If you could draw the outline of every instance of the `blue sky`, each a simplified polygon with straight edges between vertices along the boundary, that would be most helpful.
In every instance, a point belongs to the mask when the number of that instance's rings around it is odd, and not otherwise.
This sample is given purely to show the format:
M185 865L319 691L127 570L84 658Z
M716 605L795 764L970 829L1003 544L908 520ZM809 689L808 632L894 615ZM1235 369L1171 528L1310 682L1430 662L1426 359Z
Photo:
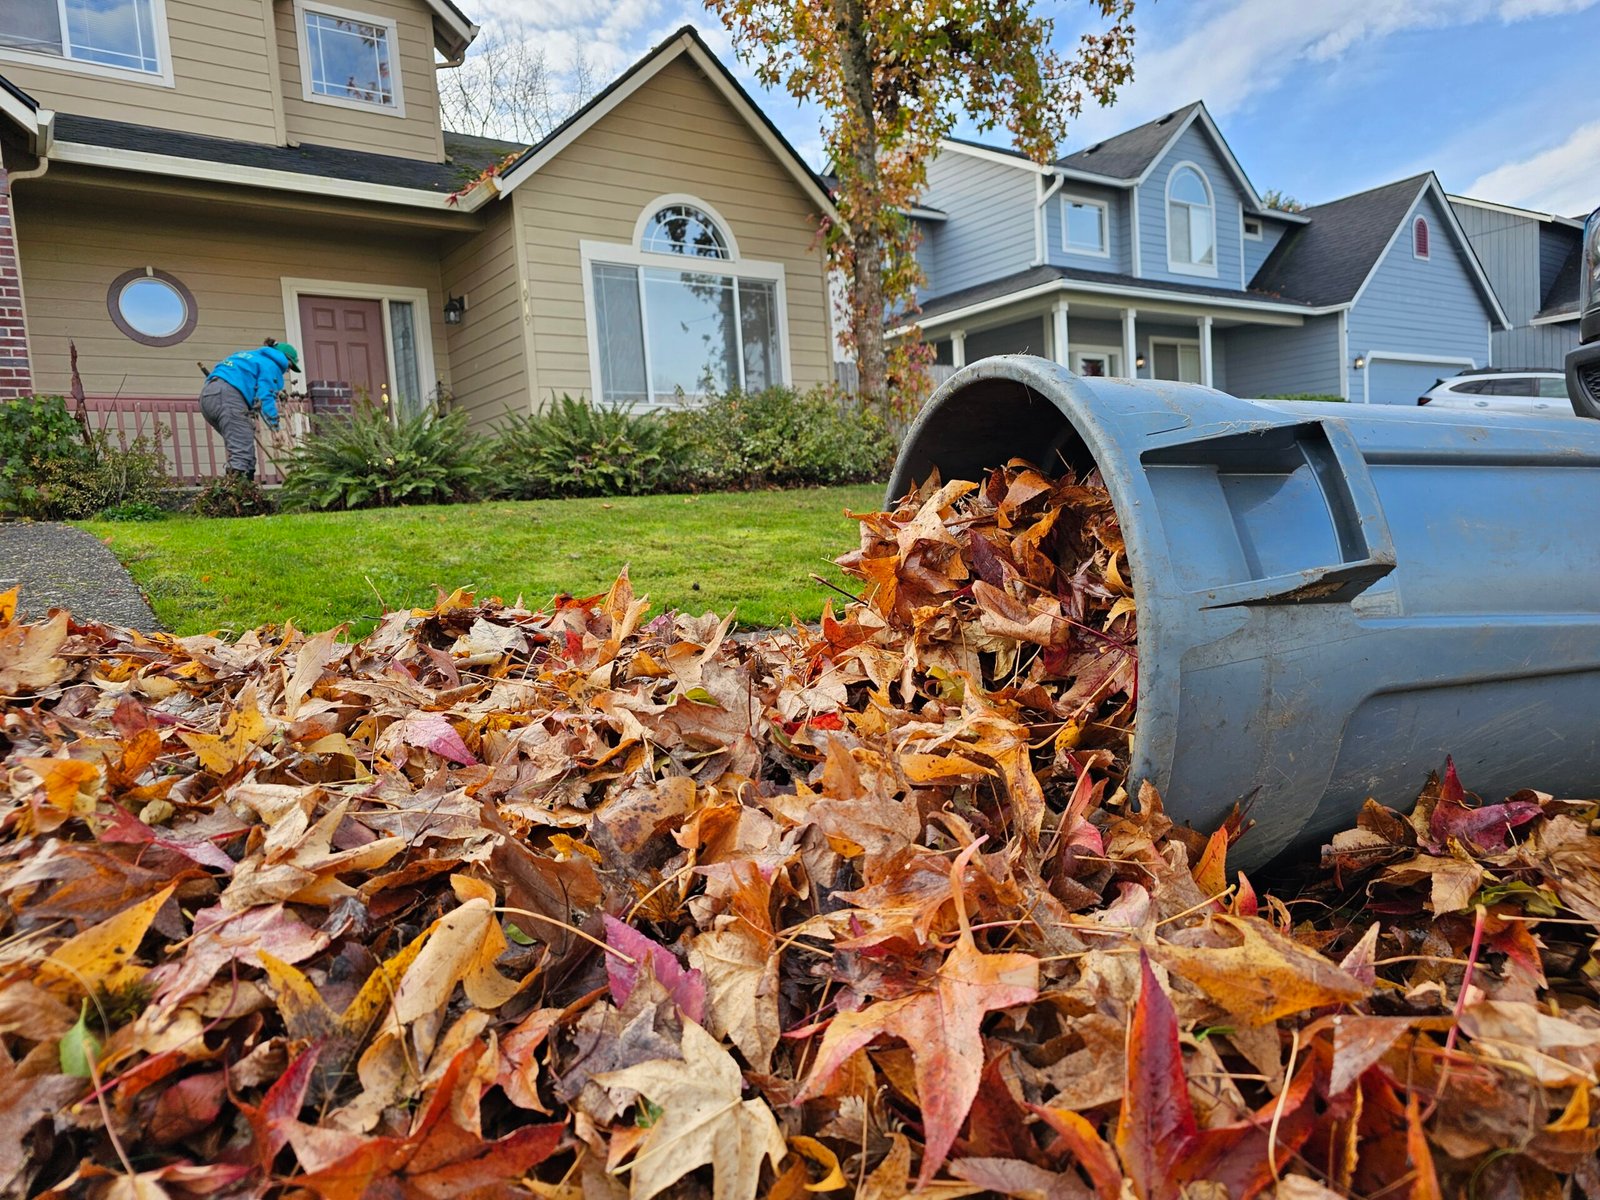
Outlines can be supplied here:
M1197 99L1204 99L1258 191L1277 187L1311 204L1432 169L1452 192L1574 216L1600 203L1600 70L1600 0L1139 0L1135 80L1111 109L1089 111L1066 131L1065 153ZM753 91L774 121L817 166L821 162L820 112L782 95L756 90L718 22L691 0L466 0L480 24L515 23L557 63L581 46L602 77L610 78L678 25L693 23ZM1040 6L1056 18L1058 42L1071 43L1092 13L1086 0Z

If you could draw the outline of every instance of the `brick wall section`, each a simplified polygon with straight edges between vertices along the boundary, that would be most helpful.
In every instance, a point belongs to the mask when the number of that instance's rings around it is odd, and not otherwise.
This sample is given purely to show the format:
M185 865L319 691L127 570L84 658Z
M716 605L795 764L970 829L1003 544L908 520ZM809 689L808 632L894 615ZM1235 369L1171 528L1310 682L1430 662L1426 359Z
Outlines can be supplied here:
M8 181L4 168L0 165L0 401L32 393L32 373L25 328L19 263Z

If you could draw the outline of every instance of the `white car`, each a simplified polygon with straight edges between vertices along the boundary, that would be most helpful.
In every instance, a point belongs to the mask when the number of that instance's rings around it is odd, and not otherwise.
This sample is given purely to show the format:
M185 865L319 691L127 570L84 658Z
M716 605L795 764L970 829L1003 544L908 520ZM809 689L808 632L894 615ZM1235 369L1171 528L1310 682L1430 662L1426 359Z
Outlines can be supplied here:
M1440 381L1417 401L1418 405L1451 410L1491 410L1529 415L1576 416L1569 398L1565 374L1553 371L1526 371L1485 369L1460 374Z

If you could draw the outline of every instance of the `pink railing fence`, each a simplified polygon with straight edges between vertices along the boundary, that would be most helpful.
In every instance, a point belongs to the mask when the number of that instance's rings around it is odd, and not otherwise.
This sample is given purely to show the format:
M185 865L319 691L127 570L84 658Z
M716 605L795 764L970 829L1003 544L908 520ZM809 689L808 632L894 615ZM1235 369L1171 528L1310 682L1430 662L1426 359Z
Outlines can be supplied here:
M200 484L225 474L226 454L222 439L204 421L197 398L135 397L86 397L90 426L95 433L104 431L123 449L140 437L158 439L168 464L168 473L174 483L184 485ZM309 401L293 400L280 403L280 431L274 435L262 421L257 423L257 481L272 485L283 480L279 464L293 444L310 429Z

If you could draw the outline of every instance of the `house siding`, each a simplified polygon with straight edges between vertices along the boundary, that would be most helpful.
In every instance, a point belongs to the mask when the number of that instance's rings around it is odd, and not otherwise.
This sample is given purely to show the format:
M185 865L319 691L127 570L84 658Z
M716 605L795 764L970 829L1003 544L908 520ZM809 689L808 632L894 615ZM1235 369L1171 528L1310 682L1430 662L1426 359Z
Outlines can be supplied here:
M286 323L281 281L286 276L427 289L436 371L449 381L449 356L443 326L437 236L404 237L379 223L354 220L340 225L290 213L277 220L255 212L246 221L225 207L192 205L175 196L123 205L40 188L13 195L36 389L61 394L70 387L68 340L76 341L84 387L90 395L193 397L202 383L195 362L212 363L240 348L259 345L265 335L283 336ZM108 286L125 270L148 265L172 274L194 293L199 322L192 336L174 346L152 347L133 342L112 325L107 309ZM286 260L284 246L295 247Z
M1514 328L1492 332L1490 361L1497 366L1563 370L1565 354L1577 345L1577 323L1532 326L1528 323L1542 307L1544 295L1579 238L1578 231L1552 227L1536 219L1462 203L1452 207Z
M1260 240L1243 239L1241 243L1244 263L1244 275L1247 285L1291 226L1267 217L1260 217L1262 224L1262 236Z
M1069 179L1047 207L1046 238L1048 259L1052 264L1086 270L1129 274L1132 270L1131 245L1128 214L1129 202L1127 191L1090 185ZM1067 207L1072 198L1106 203L1109 257L1071 251L1065 245L1064 224Z
M447 238L442 259L442 286L448 296L465 296L469 305L461 325L446 326L452 382L457 407L468 412L473 423L487 423L508 412L526 412L531 408L525 346L524 294L518 264L516 227L511 204L491 205L488 228L469 236Z
M657 196L685 192L703 199L728 222L743 257L784 265L791 381L802 389L831 379L830 319L816 203L692 62L680 56L511 193L526 266L533 359L529 365L530 385L541 402L552 394L591 395L592 386L580 251L582 239L629 246L639 213Z
M1451 235L1445 216L1433 194L1425 193L1404 219L1349 317L1349 354L1369 358L1366 379L1351 378L1351 399L1382 403L1415 403L1414 384L1431 370L1437 375L1451 374L1462 367L1435 363L1406 372L1387 360L1372 358L1373 353L1451 358L1475 365L1486 365L1490 351L1489 310L1475 284L1465 252ZM1431 259L1418 261L1413 255L1411 229L1418 214L1429 219Z
M1167 184L1173 169L1186 161L1199 165L1211 187L1215 212L1217 273L1215 277L1218 286L1242 288L1241 278L1242 258L1240 217L1241 193L1233 173L1203 127L1196 122L1164 154L1138 190L1141 273L1144 277L1171 282L1208 282L1211 277L1170 271L1168 264L1168 236L1166 202Z
M165 0L173 83L170 88L154 77L147 83L136 73L89 74L35 55L23 60L0 55L0 72L46 107L73 114L220 137L271 144L278 140L275 116L275 91L269 63L269 9L265 0Z
M1215 340L1226 348L1225 382L1217 385L1237 396L1252 397L1299 393L1339 395L1341 390L1338 315L1309 318L1299 327L1240 327L1218 332Z
M948 220L932 229L929 243L938 294L952 292L1025 269L1034 263L1037 249L1035 219L1037 175L1030 169L982 160L961 152L945 150L930 163L923 202L946 213Z
M285 131L290 144L306 143L367 151L436 162L444 161L431 15L418 0L333 0L333 6L395 22L399 41L398 56L405 116L375 108L368 110L307 100L304 95L297 27L298 15L293 0L274 0L276 49L282 83Z

